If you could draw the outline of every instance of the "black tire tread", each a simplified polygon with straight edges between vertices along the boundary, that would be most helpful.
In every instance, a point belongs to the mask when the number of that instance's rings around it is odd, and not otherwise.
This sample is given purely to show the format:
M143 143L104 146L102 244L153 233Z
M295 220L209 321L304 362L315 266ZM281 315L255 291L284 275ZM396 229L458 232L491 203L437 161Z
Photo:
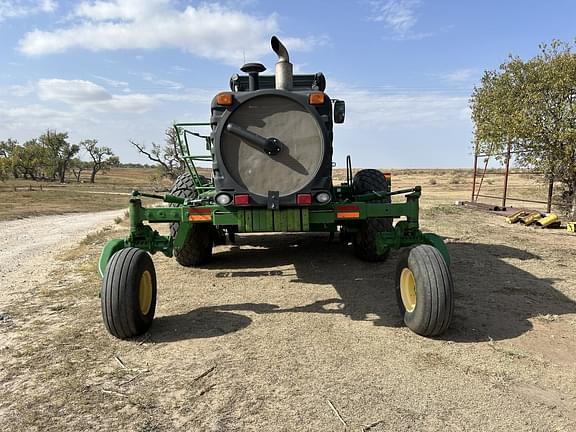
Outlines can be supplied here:
M199 266L208 263L212 257L213 235L213 228L211 224L192 224L187 238L183 246L180 249L174 248L174 256L177 262L182 266L191 267ZM193 199L197 197L197 193L193 179L189 172L179 176L172 187L169 194L189 199ZM175 238L181 223L175 222L170 225L170 235ZM202 177L207 182L209 181Z
M111 258L108 264L103 281L101 296L101 304L103 321L110 334L121 339L127 339L143 333L148 330L152 322L155 311L156 297L156 277L152 260L145 251L135 248L125 248L115 253ZM151 308L147 316L142 316L139 310L135 307L136 301L132 296L137 296L135 279L135 271L137 276L143 270L150 270L153 283L153 295Z
M454 307L453 298L453 281L447 264L439 251L430 245L420 245L406 250L401 255L396 273L396 288L398 303L405 322L412 330L423 336L438 336L447 330L452 320ZM417 308L412 316L408 316L401 299L399 285L401 270L407 266L412 270L417 283ZM426 298L422 299L423 294Z
M384 261L388 254L380 255L376 253L376 239L377 233L389 231L393 229L393 218L373 218L365 221L360 231L355 234L353 239L354 251L355 255L363 261L374 262ZM383 173L375 169L366 169L358 171L353 179L352 186L353 193L358 195L376 191L388 190L388 183ZM371 202L391 203L391 197L388 196Z

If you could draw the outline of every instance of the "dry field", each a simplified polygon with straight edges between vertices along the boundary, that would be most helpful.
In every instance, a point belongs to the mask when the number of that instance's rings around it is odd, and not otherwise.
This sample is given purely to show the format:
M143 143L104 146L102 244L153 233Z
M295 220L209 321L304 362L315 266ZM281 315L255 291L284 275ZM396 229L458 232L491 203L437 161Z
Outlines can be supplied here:
M392 279L397 253L379 265L354 260L349 248L322 235L241 235L237 245L217 246L213 263L202 269L181 268L174 260L155 255L159 289L157 319L148 333L134 341L118 341L107 334L101 322L96 261L105 240L126 234L126 224L114 224L110 215L106 228L90 235L60 241L55 254L36 254L19 261L0 253L0 268L10 268L0 280L0 429L17 431L108 430L159 431L465 431L576 431L576 237L562 230L544 230L507 225L502 217L454 206L454 201L469 199L469 171L396 172L392 181L396 188L420 183L424 189L422 223L425 229L445 236L450 251L456 290L456 315L451 329L440 339L423 339L403 327L395 301ZM545 188L522 176L514 176L515 187L525 188L533 197L545 192ZM28 235L40 234L51 218L30 226ZM22 227L14 221L0 223L0 230Z
M127 204L131 191L135 189L150 190L156 185L150 180L155 173L155 168L113 168L109 172L98 174L94 184L86 183L79 183L72 179L66 184L62 185L55 182L38 182L20 179L0 182L0 201L2 205L0 209L0 221L33 216L69 213L92 212L125 208Z
M166 180L159 182L152 180L158 172L153 168L114 168L109 171L98 175L95 184L76 182L73 178L65 186L52 182L37 182L19 179L0 182L0 221L42 215L90 212L125 208L131 191L135 189L143 191L166 190L170 189L170 183ZM404 187L420 184L428 191L424 201L425 205L452 202L456 200L469 200L472 178L470 170L440 169L430 170L392 170L394 187ZM542 200L546 200L547 186L538 182L531 176L522 174L510 176L509 196ZM483 182L481 194L501 196L503 178L501 173L490 173ZM345 181L346 177L345 169L335 169L334 174L336 181ZM500 204L500 200L481 198L483 202ZM511 205L521 207L523 203L510 201ZM544 205L527 204L542 210ZM199 169L203 174L210 175L203 169Z

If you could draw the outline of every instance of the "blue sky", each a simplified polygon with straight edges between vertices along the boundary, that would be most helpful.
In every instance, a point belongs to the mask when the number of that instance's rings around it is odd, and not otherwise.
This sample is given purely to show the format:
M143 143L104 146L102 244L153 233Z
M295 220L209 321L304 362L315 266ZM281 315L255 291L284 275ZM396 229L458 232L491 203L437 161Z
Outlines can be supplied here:
M248 0L205 2L174 0L102 0L98 1L0 0L0 139L15 138L22 142L43 133L47 128L68 131L72 142L93 137L114 150L124 162L145 162L129 144L129 139L144 143L163 142L163 131L175 121L208 121L210 98L218 91L227 89L229 76L237 71L244 61L262 61L272 72L275 59L269 48L269 38L275 33L286 43L297 72L308 73L323 71L327 78L327 94L347 101L347 123L335 126L334 161L341 167L347 154L352 154L354 166L391 168L412 167L470 167L472 130L467 100L485 69L496 69L511 53L528 59L538 53L538 45L556 38L572 42L576 35L576 2L569 0L550 2L523 0L496 1L418 0L282 1Z

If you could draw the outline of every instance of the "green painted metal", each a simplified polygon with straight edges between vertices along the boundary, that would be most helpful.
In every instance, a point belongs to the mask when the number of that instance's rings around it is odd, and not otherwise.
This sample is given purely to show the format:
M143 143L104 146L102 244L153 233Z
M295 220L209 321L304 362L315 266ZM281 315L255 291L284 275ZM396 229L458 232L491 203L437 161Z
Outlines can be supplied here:
M320 210L310 210L308 213L308 223L311 225L317 225L334 224L336 220L336 214L333 207L329 208Z
M284 209L275 211L266 209L242 209L227 211L229 212L217 211L213 212L213 223L217 226L225 226L236 225L241 233L258 232L301 232L309 230L309 222L308 209Z
M234 212L227 210L213 210L213 224L217 226L243 226L243 213L238 212Z
M450 265L451 261L448 249L443 239L439 236L433 233L423 233L425 243L426 243L436 248L442 255L445 261L448 266Z
M287 215L288 231L291 232L295 232L302 231L300 215L300 209L287 209L286 211Z
M244 214L244 220L245 224L243 228L240 232L251 232L253 231L252 218L252 212L250 211L245 211Z
M194 162L197 161L206 161L211 162L212 158L211 154L196 155L192 155L190 151L190 145L188 141L188 136L193 136L205 140L205 149L210 152L213 144L211 136L203 135L190 128L207 127L211 126L210 123L202 122L193 122L191 123L175 123L173 126L180 151L180 154L185 163L188 170L192 177L196 190L202 195L207 192L213 192L215 187L206 185L198 172Z
M303 209L301 213L301 219L302 227L301 225L302 231L306 232L310 231L309 213L308 209Z
M235 228L236 232L244 233L259 232L335 232L338 226L346 227L347 232L357 232L364 220L372 218L386 217L395 218L403 217L406 219L398 221L391 231L377 234L376 243L378 253L385 254L390 250L420 244L430 244L440 251L447 263L451 262L448 251L442 239L437 235L430 233L423 234L419 228L419 200L421 192L419 187L402 190L407 200L401 203L390 203L372 202L373 197L382 198L378 195L368 194L361 196L363 201L354 196L348 198L338 195L339 200L330 204L319 206L279 209L224 207L212 204L208 197L189 203L178 197L143 194L135 191L129 205L130 233L126 239L113 240L104 247L99 263L99 270L102 275L108 261L113 254L124 247L136 247L152 253L161 252L169 257L173 255L173 249L183 246L193 223L211 223L217 227ZM144 222L155 223L180 223L176 238L161 235ZM178 206L144 208L138 196L146 196L160 199ZM189 216L197 208L210 209L213 220L201 221L190 221ZM357 211L360 217L352 219L338 218L338 213L344 209ZM342 186L339 193L343 194L347 186Z
M100 276L103 277L108 263L112 256L117 252L122 249L126 247L124 239L114 239L107 242L104 247L101 253L98 263L98 268Z
M287 212L283 211L275 215L274 222L274 231L281 232L287 232L288 230L288 217Z
M171 246L172 246L177 249L183 247L188 236L189 231L192 224L190 223L181 223L178 230L176 237L173 238L173 242Z
M160 199L167 203L174 204L182 205L186 203L186 199L184 198L168 194L162 195L144 193L137 191L132 191L132 197L136 198L141 196L143 197L147 197L151 198Z

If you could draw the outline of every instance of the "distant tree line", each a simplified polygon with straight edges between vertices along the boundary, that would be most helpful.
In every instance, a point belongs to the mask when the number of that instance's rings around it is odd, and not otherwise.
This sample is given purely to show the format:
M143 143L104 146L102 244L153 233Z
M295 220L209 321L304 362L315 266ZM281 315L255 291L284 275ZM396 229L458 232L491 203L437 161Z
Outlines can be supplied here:
M119 165L119 159L108 146L98 146L98 141L94 139L81 140L78 144L71 144L67 133L48 130L37 138L29 140L22 144L12 138L0 142L0 179L4 180L10 177L34 180L56 181L63 183L67 181L67 177L71 175L80 183L82 172L89 174L89 182L94 183L98 173ZM85 161L78 157L81 150L85 151L89 160Z
M525 61L518 57L511 57L497 70L485 72L480 85L476 87L471 99L472 118L474 123L474 136L477 152L490 154L504 152L509 145L515 154L515 160L519 166L537 170L546 174L547 178L561 184L563 188L561 199L571 216L576 217L576 55L571 44L554 40L550 45L542 45L540 54L529 60Z

